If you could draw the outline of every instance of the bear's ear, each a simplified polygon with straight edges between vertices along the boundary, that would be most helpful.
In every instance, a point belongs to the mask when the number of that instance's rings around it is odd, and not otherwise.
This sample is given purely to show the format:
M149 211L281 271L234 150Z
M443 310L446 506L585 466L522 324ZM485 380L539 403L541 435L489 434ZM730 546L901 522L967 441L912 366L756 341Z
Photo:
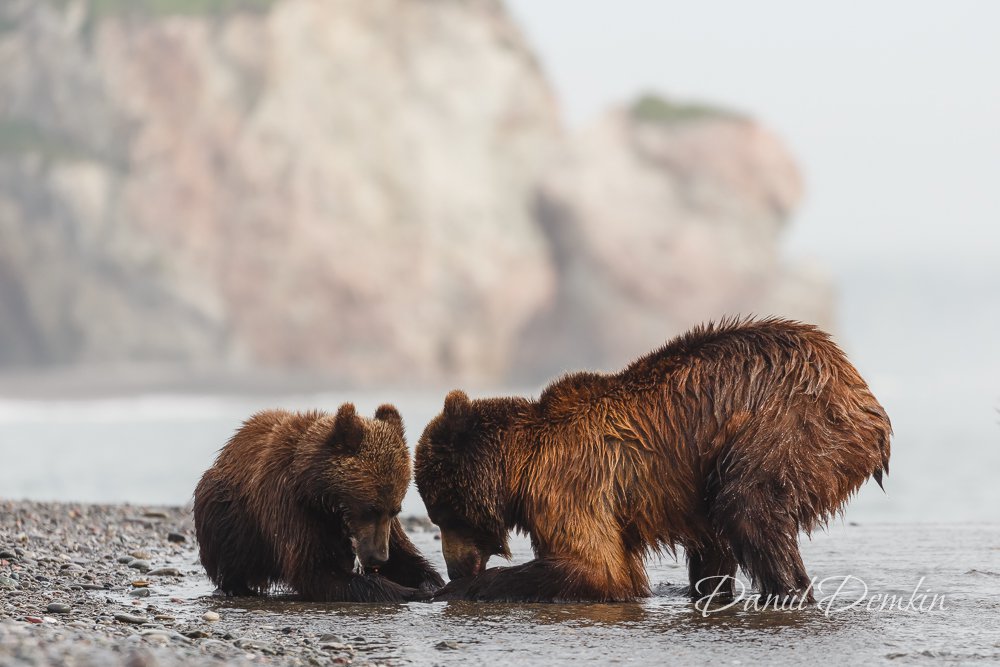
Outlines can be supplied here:
M375 415L375 419L388 423L399 431L401 436L404 432L404 427L401 415L393 405L389 404L383 404L377 408Z
M364 427L361 421L357 416L354 405L350 403L345 403L339 409L335 417L333 427L327 441L331 447L349 452L355 452L359 449L364 436Z
M471 403L466 393L461 390L453 390L447 395L444 405L444 414L449 417L454 418L465 417L468 413L471 406Z

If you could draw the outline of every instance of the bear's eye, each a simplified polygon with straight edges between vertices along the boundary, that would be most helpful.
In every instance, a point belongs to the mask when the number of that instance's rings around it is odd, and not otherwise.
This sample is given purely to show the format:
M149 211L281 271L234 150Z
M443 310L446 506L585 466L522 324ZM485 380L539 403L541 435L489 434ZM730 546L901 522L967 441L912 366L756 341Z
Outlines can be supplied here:
M358 514L358 518L362 520L369 521L376 519L378 516L378 510L375 506L370 506L361 509Z

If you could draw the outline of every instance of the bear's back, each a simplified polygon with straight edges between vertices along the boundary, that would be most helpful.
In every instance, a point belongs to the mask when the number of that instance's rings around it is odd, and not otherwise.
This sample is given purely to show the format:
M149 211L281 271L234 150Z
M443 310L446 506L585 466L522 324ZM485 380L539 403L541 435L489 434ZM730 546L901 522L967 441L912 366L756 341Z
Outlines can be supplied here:
M260 484L264 478L288 469L297 456L305 455L321 443L330 429L330 416L320 411L296 412L274 409L259 411L245 421L220 452L214 467L229 480L237 483Z

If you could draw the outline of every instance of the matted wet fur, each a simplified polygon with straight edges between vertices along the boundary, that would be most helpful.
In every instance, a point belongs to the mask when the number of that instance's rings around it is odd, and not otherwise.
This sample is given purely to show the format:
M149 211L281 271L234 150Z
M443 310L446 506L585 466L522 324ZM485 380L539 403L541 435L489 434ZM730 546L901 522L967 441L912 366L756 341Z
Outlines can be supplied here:
M861 377L828 335L812 326L780 319L726 321L695 328L615 374L575 373L552 383L535 402L521 398L470 399L459 390L448 395L443 412L426 427L416 451L416 481L432 520L442 528L442 546L452 581L434 597L521 601L583 600L622 601L650 595L643 559L651 553L683 547L687 554L692 596L713 591L719 580L698 586L702 578L734 575L739 565L764 595L804 594L810 584L798 547L798 535L830 520L870 476L880 483L889 466L891 425L886 414ZM537 559L518 566L482 570L491 555L507 555L507 536L511 529L529 534Z
M230 595L262 594L281 584L310 601L397 601L420 598L443 585L443 581L406 536L396 515L410 481L410 464L401 417L391 404L379 407L373 420L360 417L349 402L341 407L335 416L317 411L298 413L268 409L249 418L220 452L213 466L205 473L195 491L194 516L202 564L221 591ZM366 571L355 571L356 556Z

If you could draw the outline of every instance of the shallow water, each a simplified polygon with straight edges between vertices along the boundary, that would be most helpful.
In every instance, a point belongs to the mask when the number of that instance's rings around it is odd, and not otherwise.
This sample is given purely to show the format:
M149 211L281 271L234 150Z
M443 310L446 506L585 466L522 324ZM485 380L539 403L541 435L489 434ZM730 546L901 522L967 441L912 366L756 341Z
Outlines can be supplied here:
M0 399L0 497L16 499L179 505L189 502L197 480L242 421L255 411L267 407L336 409L342 401L353 401L363 414L372 414L381 402L395 402L403 415L412 448L425 424L440 411L443 392L358 392L283 396L177 396L159 395L93 400L41 401ZM847 508L846 519L867 522L981 521L1000 522L1000 487L993 478L1000 467L1000 428L994 408L980 395L982 417L957 424L928 419L938 408L922 388L896 388L883 398L896 432L892 445L891 473L886 480L886 495L873 482L866 485ZM402 508L407 515L426 513L415 488L411 488Z
M981 664L1000 663L1000 526L987 524L863 525L838 524L802 543L809 572L818 579L835 578L823 591L830 595L847 574L867 584L869 601L872 595L896 595L906 602L923 578L915 608L934 606L928 611L870 610L850 605L863 596L863 585L854 580L823 609L813 605L801 610L745 610L739 606L703 615L684 595L685 569L670 558L648 564L655 597L635 604L499 604L452 602L375 605L302 603L290 599L212 598L210 582L201 577L189 578L183 589L163 590L162 595L185 598L199 614L206 602L228 617L246 615L251 627L291 625L310 632L339 634L358 651L359 658L399 665L471 664L559 665L584 661L614 664L799 664L806 660L851 664L878 662L909 664L936 661ZM440 566L444 564L432 533L418 533L414 542ZM515 562L531 558L526 540L515 542Z
M647 564L656 596L637 604L595 605L534 605L447 603L392 605L318 605L283 599L216 599L197 562L170 563L198 575L185 577L183 587L163 590L156 597L185 599L192 622L211 604L225 615L244 615L266 641L270 627L296 626L312 632L338 634L358 650L358 657L395 664L511 664L548 665L587 662L646 664L798 664L805 662L914 664L935 661L1000 665L1000 487L994 480L1000 461L995 414L987 403L981 409L989 418L949 423L925 418L934 413L937 398L920 399L923 390L898 386L883 399L897 429L886 495L870 482L846 509L846 520L802 543L808 572L818 578L854 576L867 583L871 593L899 595L907 600L923 577L923 593L945 595L945 608L931 611L869 611L859 607L828 614L815 607L794 611L750 611L734 608L703 616L684 595L685 568L668 557ZM416 394L356 392L307 396L255 397L158 396L88 401L0 401L0 497L177 505L188 501L198 477L241 421L253 411L268 406L335 409L342 400L351 400L367 415L382 401L394 401L403 413L412 445L423 426L440 408L441 391ZM443 568L439 546L430 532L416 535L418 545ZM404 505L404 513L424 513L418 494L412 489ZM531 558L526 540L515 541L515 562Z

